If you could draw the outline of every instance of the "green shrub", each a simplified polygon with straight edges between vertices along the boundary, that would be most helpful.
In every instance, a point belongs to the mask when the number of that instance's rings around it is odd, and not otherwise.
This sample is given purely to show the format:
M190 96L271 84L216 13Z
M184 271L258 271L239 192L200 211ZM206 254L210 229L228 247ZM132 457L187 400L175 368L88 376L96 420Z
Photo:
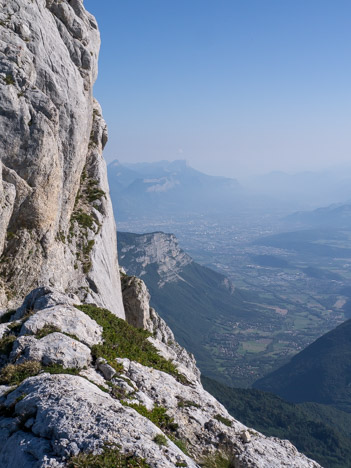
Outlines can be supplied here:
M92 230L94 226L95 222L92 216L86 213L81 210L78 210L78 211L72 214L71 221L77 221L77 222L81 227L88 228Z
M106 197L106 193L101 189L95 186L95 185L99 185L97 181L90 181L87 188L85 190L88 202L92 202L96 200L100 200L102 197Z
M179 399L178 404L178 408L185 408L192 407L199 408L202 407L198 404L192 401L188 400L184 400L180 398Z
M149 466L145 461L145 460L130 454L122 454L119 448L105 448L101 454L95 455L82 453L72 458L71 459L68 464L68 468L130 468L134 467L143 468L148 468Z
M213 417L217 420L225 425L229 427L232 425L232 422L228 419L224 417L219 414L217 414Z
M185 384L188 384L186 377L179 373L175 365L158 354L157 350L147 339L151 334L147 331L133 327L123 320L117 317L106 309L99 308L94 305L88 304L75 306L88 315L103 327L103 335L104 343L92 347L92 353L94 358L103 357L113 367L119 372L123 370L122 366L116 362L116 358L126 358L138 362L143 365L157 369L168 373L172 375L179 381Z
M167 444L167 438L162 434L158 434L154 437L153 441L157 444L161 446L166 446Z

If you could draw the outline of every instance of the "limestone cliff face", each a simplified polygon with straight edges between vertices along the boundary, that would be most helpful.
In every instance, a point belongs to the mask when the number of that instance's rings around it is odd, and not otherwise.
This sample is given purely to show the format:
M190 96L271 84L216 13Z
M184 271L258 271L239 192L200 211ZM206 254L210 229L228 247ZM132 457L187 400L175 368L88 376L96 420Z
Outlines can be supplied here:
M96 21L84 8L81 0L0 0L0 255L0 306L14 303L38 285L51 285L65 292L107 307L120 316L124 315L122 303L115 242L115 229L102 150L107 140L107 133L99 105L93 98L92 87L97 75L97 61L100 42Z

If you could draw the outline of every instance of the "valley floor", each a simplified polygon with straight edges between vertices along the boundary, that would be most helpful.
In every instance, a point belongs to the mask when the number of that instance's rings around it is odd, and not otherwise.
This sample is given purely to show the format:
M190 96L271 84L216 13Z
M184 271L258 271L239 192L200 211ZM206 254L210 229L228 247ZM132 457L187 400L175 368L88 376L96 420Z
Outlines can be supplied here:
M207 348L211 353L217 369L223 377L222 381L235 386L250 386L254 381L282 365L316 339L348 318L351 307L350 268L350 252L348 247L351 239L350 233L338 230L302 231L285 234L287 228L281 220L281 216L256 215L248 217L205 218L200 216L182 219L153 219L119 222L119 230L134 232L150 232L159 230L173 233L178 237L180 245L196 261L226 275L240 291L248 307L255 312L254 317L240 320L218 317L208 340ZM216 377L210 368L202 371L207 375Z

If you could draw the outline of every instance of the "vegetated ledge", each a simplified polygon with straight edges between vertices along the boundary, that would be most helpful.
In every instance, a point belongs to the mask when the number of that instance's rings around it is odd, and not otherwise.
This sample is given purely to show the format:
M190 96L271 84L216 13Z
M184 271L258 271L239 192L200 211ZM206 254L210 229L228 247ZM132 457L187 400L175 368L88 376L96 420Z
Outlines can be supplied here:
M116 316L106 309L100 308L90 303L85 305L76 305L75 307L85 313L94 320L103 328L102 336L104 341L103 344L95 345L91 348L92 352L93 358L103 358L118 372L123 371L123 366L116 361L117 358L127 358L143 365L149 367L165 372L173 376L181 383L185 385L189 383L186 377L178 371L174 363L166 359L160 355L155 347L149 342L147 338L153 335L149 332L142 329L136 328Z
M109 312L92 304L75 307L71 299L55 291L39 291L26 298L23 305L1 330L16 337L13 348L8 357L4 356L3 379L4 387L0 387L0 433L0 465L5 466L15 447L18 447L18 459L23 466L34 457L39 460L38 466L50 466L80 468L108 468L110 461L115 459L119 466L149 466L169 468L176 466L198 467L261 466L277 466L274 461L281 460L283 465L294 456L300 468L320 467L299 454L289 442L269 439L252 430L247 437L247 428L229 416L225 409L203 389L200 383L186 374L192 383L185 386L179 379L179 370L174 366L183 364L180 359L167 360L167 353L158 355L156 334L150 344L151 333L130 325ZM84 342L85 369L79 357ZM14 428L12 432L1 431L10 421ZM72 341L68 348L59 347L62 340L68 343L67 338ZM5 341L4 348L8 351L12 344ZM48 428L54 429L48 438Z
M105 359L110 366L114 368L117 374L123 373L123 365L116 360L120 358L126 358L152 368L168 373L181 383L186 385L190 384L186 377L180 373L174 363L159 355L158 350L146 339L153 335L145 330L134 327L116 316L106 309L100 308L92 304L74 306L87 315L103 328L103 343L90 347L94 362L99 358ZM9 363L0 370L0 385L19 385L25 378L37 375L43 371L51 373L64 373L78 375L81 369L66 368L59 364L49 365L42 365L39 361L29 360L18 364ZM0 341L0 354L9 356L13 344L24 321L23 318L16 327L9 327L9 330ZM54 332L59 332L78 341L77 337L63 332L54 325L46 325L35 334L35 338L40 339ZM31 316L31 311L23 317L26 319Z

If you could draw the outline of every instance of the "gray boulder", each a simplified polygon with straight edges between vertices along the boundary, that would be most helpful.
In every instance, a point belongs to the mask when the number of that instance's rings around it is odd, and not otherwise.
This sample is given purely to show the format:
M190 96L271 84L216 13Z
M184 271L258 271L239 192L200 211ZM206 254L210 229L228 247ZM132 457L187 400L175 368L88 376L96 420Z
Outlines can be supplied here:
M19 363L25 360L39 361L45 366L56 364L62 365L65 368L76 368L80 369L88 366L91 362L91 353L89 348L85 345L61 333L55 332L40 339L37 339L31 336L23 336L18 338L14 344L10 357L10 361Z
M102 342L102 327L100 326L86 314L77 309L72 306L66 305L57 305L39 311L30 317L22 326L20 333L20 335L25 335L30 334L34 335L47 326L53 326L65 333L76 336L81 342L89 346L93 346Z

